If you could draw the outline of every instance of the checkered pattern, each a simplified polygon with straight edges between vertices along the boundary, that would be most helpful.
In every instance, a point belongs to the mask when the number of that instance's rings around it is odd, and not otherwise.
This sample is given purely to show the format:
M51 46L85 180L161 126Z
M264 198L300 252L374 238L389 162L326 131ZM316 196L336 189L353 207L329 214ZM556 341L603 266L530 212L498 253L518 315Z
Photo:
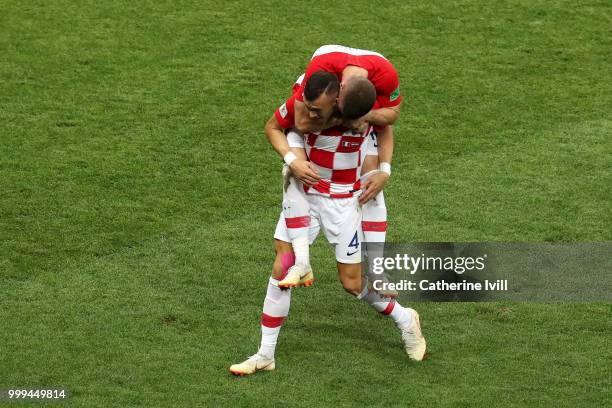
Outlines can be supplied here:
M342 127L336 127L315 133L311 133L305 136L305 148L310 161L314 164L315 168L321 179L317 184L310 188L305 188L308 193L325 195L334 198L352 197L361 187L359 180L363 161L367 152L367 144L370 139L369 135L373 130L371 126L363 133L357 133Z

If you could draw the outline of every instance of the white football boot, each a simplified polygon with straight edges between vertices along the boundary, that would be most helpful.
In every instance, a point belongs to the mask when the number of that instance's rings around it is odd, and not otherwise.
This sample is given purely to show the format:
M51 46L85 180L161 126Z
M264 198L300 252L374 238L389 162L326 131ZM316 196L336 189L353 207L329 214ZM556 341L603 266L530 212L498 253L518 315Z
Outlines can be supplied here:
M421 330L419 316L417 312L410 308L406 308L412 316L412 322L406 329L401 330L406 352L411 359L417 361L421 361L426 358L426 342Z
M270 359L260 354L256 354L250 357L242 363L232 365L229 370L233 375L244 376L252 374L258 371L270 371L275 369L275 359Z
M312 270L310 266L299 264L297 264L292 266L288 269L287 274L284 279L280 280L278 283L278 287L282 289L287 289L298 286L305 286L307 287L312 285L314 281L314 278Z

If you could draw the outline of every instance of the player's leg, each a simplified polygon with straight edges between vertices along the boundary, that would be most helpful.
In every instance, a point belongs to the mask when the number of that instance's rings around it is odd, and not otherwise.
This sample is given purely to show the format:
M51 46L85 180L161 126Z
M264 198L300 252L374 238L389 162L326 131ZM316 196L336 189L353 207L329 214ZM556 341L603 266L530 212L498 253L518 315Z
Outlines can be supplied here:
M394 299L386 297L372 290L367 278L362 274L361 261L361 243L363 236L361 229L361 217L358 207L352 208L351 200L345 200L346 206L341 205L342 201L335 200L335 206L328 207L327 216L335 213L334 217L338 220L342 220L340 228L336 230L331 226L327 228L326 219L322 219L322 226L329 240L335 247L339 277L345 290L349 293L366 302L378 312L391 317L401 332L406 351L410 358L419 361L425 357L426 343L421 331L418 313L413 309L405 308Z
M363 205L362 209L363 213L362 218L364 237L365 243L384 243L386 238L387 224L387 211L383 191L381 191L374 198ZM375 132L371 132L369 138L366 152L367 152L361 171L361 183L363 186L369 177L378 171L379 163L377 137Z
M296 259L295 265L280 283L281 287L287 288L296 286L299 284L310 286L314 280L309 258L309 233L310 222L309 205L307 200L301 183L295 177L288 175L284 175L286 181L283 193L283 212L288 234ZM284 170L289 169L285 165Z
M279 282L280 288L288 288L300 285L309 286L315 281L310 264L309 255L309 243L310 209L302 183L290 174L289 166L283 166L283 212L286 224L288 236L292 246L296 259L294 267L292 267L286 277ZM292 151L298 158L308 160L305 151L301 146L303 146L302 136L293 131L288 133L287 138Z
M395 298L384 297L376 291L372 290L367 278L361 274L361 264L346 264L338 262L337 264L340 280L345 290L352 295L365 302L378 312L384 315L391 317L400 331L406 352L410 358L417 361L421 361L425 358L426 348L426 342L421 330L419 314L413 309L403 307Z
M281 212L274 236L275 240L275 250L276 254L271 276L268 281L261 319L261 342L258 352L241 363L232 365L229 370L236 375L247 375L263 370L267 371L275 368L274 354L281 327L288 315L291 296L291 289L281 289L277 283L287 275L289 269L294 265L295 259L289 239L283 214ZM313 242L319 231L319 222L316 218L310 223L309 238L309 243Z
M285 275L290 267L293 266L295 258L290 244L277 239L275 241L275 250L276 256L274 261L272 274L269 280L261 318L262 339L258 353L273 359L278 336L282 325L288 314L290 305L291 289L281 289L278 284L279 280Z
M412 309L402 307L397 300L384 297L372 290L367 279L362 276L361 265L360 263L349 264L340 262L337 262L339 277L345 291L370 305L378 312L384 315L388 315L393 319L400 330L406 330L413 324L413 318Z
M362 221L364 237L364 242L369 243L384 243L386 239L387 223L387 210L383 191L380 191L375 197L362 206ZM378 162L378 156L374 155L368 155L364 161L363 171L363 175L360 179L363 186L369 177L377 172Z
M291 244L277 239L275 239L275 249L276 255L271 276L268 281L266 294L263 305L263 310L261 316L261 340L260 347L256 354L250 357L242 363L231 365L230 372L235 375L247 375L255 373L257 371L267 371L275 369L275 362L274 355L278 337L282 326L289 312L291 295L291 289L280 289L277 282L286 274L288 269L293 265L295 258L292 251Z
M374 259L383 256L388 222L387 219L387 210L383 191L380 191L375 197L362 206L362 226L364 237L364 246L365 256L370 264L370 266ZM369 136L373 139L369 141L367 153L362 169L361 185L365 184L368 178L377 171L379 164L376 141L376 135L373 133ZM385 285L385 289L378 292L382 295L389 297L398 297L398 291L387 289ZM388 281L387 276L375 276L368 274L370 281L379 280ZM368 271L373 269L370 267Z

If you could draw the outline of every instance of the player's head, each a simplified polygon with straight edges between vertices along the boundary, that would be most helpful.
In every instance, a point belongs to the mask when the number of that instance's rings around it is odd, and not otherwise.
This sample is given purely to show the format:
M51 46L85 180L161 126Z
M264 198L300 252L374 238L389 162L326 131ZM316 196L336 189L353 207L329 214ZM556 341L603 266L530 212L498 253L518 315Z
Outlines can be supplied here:
M339 94L338 101L338 107L344 119L355 120L367 114L373 106L376 100L376 90L373 84L367 78L359 76L352 76L345 81Z
M317 71L310 76L305 85L303 95L304 103L309 113L310 119L327 119L332 113L336 103L340 88L339 80L335 75L325 71Z

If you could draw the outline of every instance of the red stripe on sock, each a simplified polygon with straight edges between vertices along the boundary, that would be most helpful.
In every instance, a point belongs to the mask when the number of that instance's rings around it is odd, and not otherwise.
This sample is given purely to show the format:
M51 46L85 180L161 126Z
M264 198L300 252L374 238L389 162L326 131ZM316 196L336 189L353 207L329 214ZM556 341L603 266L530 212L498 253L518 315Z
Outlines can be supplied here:
M362 230L364 231L379 232L385 232L387 229L387 221L379 221L381 222L373 221L362 221Z
M302 216L304 217L285 218L287 228L299 228L308 227L310 224L310 216Z
M396 302L394 301L396 300L391 300L385 309L382 313L384 315L390 315L393 310Z
M281 326L286 318L286 316L280 317L276 317L268 315L264 313L262 313L261 318L261 324L266 327L271 328L275 328Z

